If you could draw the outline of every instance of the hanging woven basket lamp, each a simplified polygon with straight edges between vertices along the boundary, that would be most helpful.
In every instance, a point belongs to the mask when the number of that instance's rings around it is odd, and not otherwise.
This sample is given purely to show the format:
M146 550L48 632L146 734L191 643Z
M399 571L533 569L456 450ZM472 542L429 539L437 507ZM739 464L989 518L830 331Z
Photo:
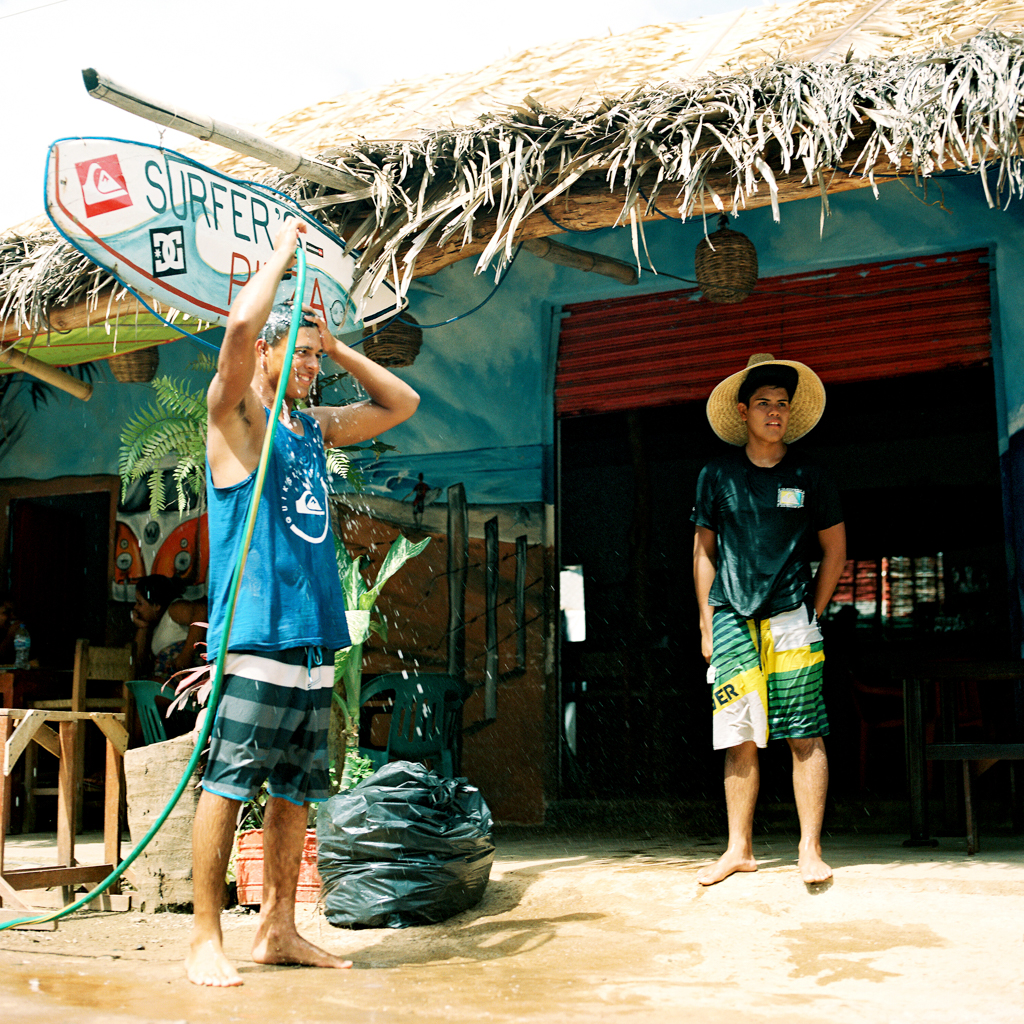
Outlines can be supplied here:
M728 217L723 213L719 219L719 229L698 242L695 254L695 277L707 301L723 304L742 302L753 290L758 280L758 264L755 246L746 236L728 227Z
M159 354L156 346L109 357L108 362L112 373L116 380L123 383L140 383L153 381L159 364Z
M363 331L364 344L363 349L365 355L370 359L385 367L394 368L412 365L421 347L423 334L415 319L407 312L403 312L399 319L395 319L377 334L378 327L366 327Z

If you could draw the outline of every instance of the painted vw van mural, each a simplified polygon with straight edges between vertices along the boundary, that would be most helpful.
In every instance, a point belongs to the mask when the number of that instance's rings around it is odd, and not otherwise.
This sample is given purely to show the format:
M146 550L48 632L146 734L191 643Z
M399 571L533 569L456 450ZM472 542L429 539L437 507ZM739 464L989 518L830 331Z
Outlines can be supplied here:
M206 596L209 549L206 511L201 511L199 496L190 495L189 508L181 514L174 508L166 510L154 517L149 513L150 498L146 480L140 480L131 485L118 507L115 546L115 566L111 597L118 601L133 602L135 598L135 582L143 576L155 574L179 578L187 585L183 596L191 601ZM175 494L172 468L163 468L165 494Z

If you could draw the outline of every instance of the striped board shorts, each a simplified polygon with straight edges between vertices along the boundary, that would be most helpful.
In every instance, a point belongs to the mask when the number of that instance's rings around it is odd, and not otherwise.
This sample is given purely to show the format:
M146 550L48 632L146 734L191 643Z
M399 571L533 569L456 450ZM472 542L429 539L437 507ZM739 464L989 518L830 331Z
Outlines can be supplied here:
M211 736L208 764L201 785L206 791L241 802L253 798L266 780L269 794L300 806L330 797L327 751L327 740L334 676L333 656L319 648L294 648L275 652L229 652L226 659L224 683Z
M746 619L729 608L716 608L713 617L713 652L708 674L713 700L713 749L725 749L751 740L763 749L769 739L827 736L829 729L822 692L823 644L816 617L804 606L764 619Z

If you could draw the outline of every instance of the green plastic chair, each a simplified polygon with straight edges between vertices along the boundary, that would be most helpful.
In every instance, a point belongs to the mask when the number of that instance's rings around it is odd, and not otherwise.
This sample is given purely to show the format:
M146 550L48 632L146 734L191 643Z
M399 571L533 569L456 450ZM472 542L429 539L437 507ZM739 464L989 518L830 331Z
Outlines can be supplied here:
M458 741L465 694L460 684L451 676L439 674L416 675L399 672L379 676L364 684L361 691L361 726L376 714L391 713L391 720L386 749L359 747L359 754L370 759L376 769L393 759L416 761L430 760L432 768L438 775L453 778L459 765ZM371 702L390 692L395 695L389 706L366 707Z
M168 738L164 727L162 715L156 704L155 698L159 696L169 699L173 697L173 689L169 694L163 692L167 684L149 680L131 680L126 682L135 702L142 727L144 741L146 745L164 741Z

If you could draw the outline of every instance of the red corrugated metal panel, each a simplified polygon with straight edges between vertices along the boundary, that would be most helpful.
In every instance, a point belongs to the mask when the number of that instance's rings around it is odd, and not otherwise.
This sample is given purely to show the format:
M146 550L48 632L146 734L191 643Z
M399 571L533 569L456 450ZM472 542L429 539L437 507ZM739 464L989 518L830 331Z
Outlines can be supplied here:
M560 332L555 394L557 415L562 416L665 405L706 398L717 382L744 366L749 355L759 351L809 363L827 383L876 379L982 362L990 355L990 298L988 249L977 250L761 279L754 294L738 305L715 305L699 299L696 289L565 306Z

